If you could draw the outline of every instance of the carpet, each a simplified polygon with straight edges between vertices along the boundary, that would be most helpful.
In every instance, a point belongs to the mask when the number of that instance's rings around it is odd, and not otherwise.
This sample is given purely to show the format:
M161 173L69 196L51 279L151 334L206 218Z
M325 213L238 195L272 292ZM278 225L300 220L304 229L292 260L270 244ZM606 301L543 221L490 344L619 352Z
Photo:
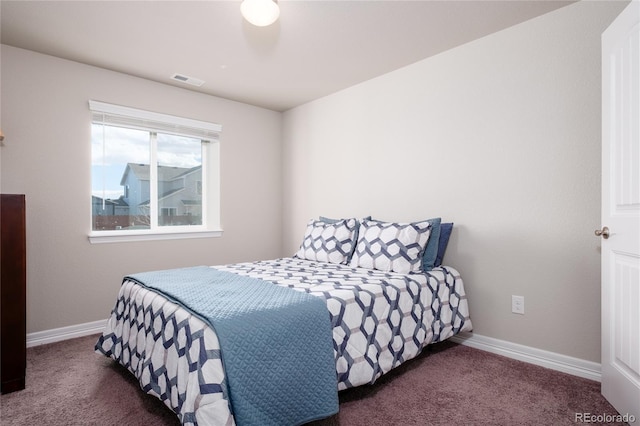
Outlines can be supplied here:
M601 396L599 383L449 342L429 346L418 358L408 362L379 379L376 383L340 392L340 412L333 417L312 423L308 426L467 425L576 425L576 414L617 415L616 410ZM0 396L0 425L179 425L177 417L159 400L143 393L130 373L109 359L94 352L95 335L27 349L27 367L26 390ZM612 426L625 423L605 423Z

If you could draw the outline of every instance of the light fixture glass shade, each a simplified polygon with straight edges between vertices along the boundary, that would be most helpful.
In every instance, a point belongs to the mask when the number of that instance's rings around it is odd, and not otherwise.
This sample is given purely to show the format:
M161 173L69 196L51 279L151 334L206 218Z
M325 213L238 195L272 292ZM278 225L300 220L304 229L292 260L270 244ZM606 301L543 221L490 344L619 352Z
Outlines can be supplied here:
M277 2L273 0L243 0L241 4L241 12L244 18L253 25L260 26L267 26L272 24L278 19L280 11Z

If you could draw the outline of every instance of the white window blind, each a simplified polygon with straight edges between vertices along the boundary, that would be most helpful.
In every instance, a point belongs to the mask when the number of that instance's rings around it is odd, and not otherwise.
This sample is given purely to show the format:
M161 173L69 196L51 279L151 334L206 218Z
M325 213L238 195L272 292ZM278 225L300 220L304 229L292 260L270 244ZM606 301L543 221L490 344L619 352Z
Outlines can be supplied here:
M89 105L92 116L92 123L101 124L157 132L161 132L174 135L196 138L207 141L218 141L223 127L219 124L148 111L90 100Z

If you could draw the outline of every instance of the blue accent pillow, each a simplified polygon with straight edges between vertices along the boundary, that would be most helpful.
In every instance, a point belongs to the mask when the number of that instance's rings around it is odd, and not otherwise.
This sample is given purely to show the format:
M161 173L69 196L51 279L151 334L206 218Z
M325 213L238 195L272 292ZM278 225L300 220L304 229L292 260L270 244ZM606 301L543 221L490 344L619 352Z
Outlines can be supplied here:
M423 255L422 262L422 270L426 272L434 268L436 261L438 252L440 236L441 232L441 217L426 220L431 224L431 233L425 250Z
M320 215L319 220L324 222L327 223L335 223L344 219L335 219L322 216L321 217ZM371 216L366 216L368 217L364 217L363 220L371 220ZM356 219L356 220L358 223L360 222Z
M333 224L341 220L342 219L338 219L328 218L323 216L319 216L319 220L326 223L331 224Z
M437 267L442 265L443 258L445 253L452 230L454 223L441 223L440 230L440 234L438 250L434 266Z

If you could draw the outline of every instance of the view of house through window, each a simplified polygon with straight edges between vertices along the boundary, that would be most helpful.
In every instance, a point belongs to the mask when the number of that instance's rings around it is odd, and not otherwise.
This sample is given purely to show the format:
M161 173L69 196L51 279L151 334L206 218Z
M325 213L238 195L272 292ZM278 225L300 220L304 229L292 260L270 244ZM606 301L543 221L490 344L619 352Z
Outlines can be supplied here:
M92 223L90 241L95 242L122 241L132 237L147 238L162 234L172 234L171 238L184 238L186 234L193 234L189 237L216 236L220 233L219 140L222 126L215 123L90 100L92 157L91 166L91 207Z
M203 195L202 191L203 173L203 141L199 139L111 125L106 125L94 122L92 126L92 230L98 231L149 229L174 226L203 225Z

